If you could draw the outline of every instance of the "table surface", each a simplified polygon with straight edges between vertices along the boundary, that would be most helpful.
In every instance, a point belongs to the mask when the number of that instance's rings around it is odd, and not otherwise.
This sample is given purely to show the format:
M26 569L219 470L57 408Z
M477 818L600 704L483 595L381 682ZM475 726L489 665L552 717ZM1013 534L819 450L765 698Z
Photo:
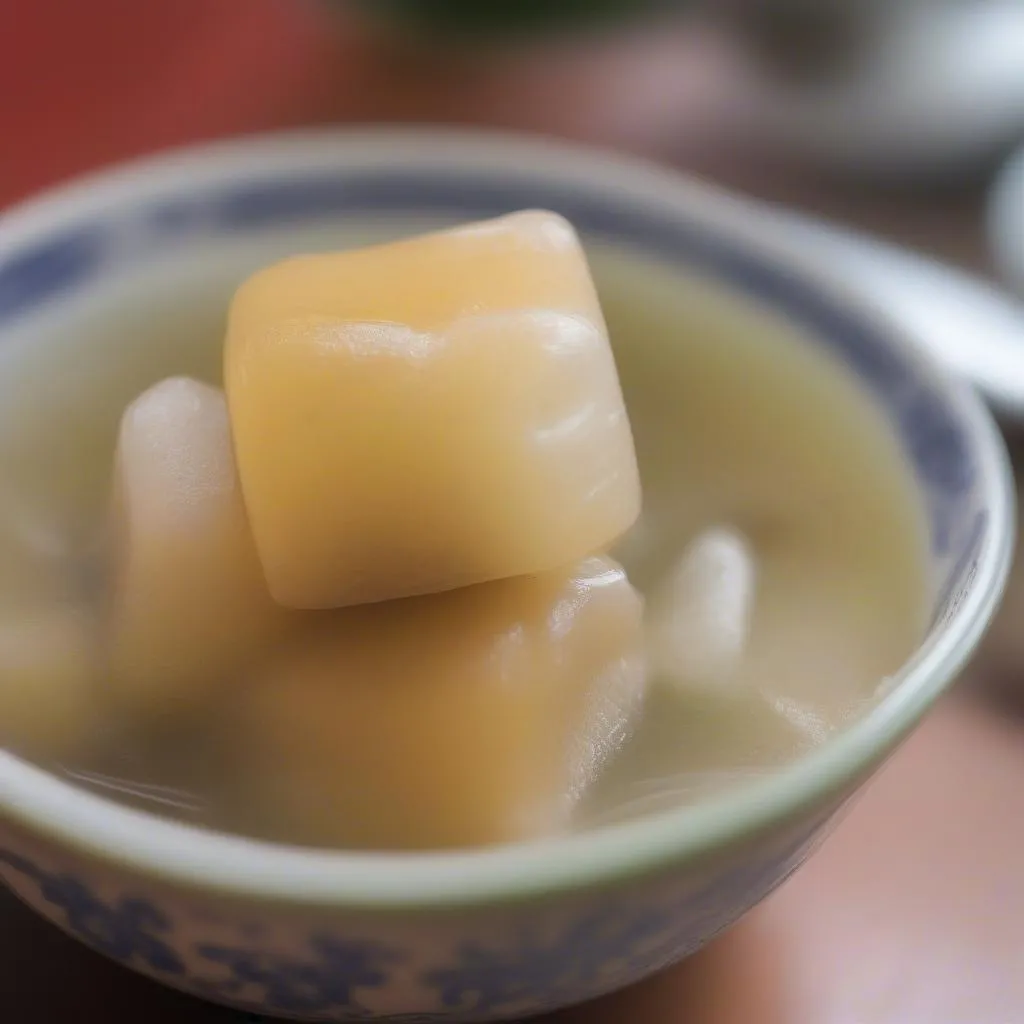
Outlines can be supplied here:
M1004 631L988 645L960 686L941 703L872 784L825 846L795 877L727 934L688 962L629 991L552 1017L564 1024L752 1024L1010 1024L1024 1019L1024 705L1009 699L1018 662ZM629 117L596 122L580 96L559 115L530 102L539 80L549 86L567 73L543 64L528 75L513 66L482 89L492 106L464 107L459 82L433 86L432 106L410 85L375 90L376 106L359 105L368 84L384 81L372 61L340 58L360 53L351 33L337 31L328 41L309 15L271 0L134 4L121 0L42 0L0 8L0 96L20 96L20 104L0 104L0 136L15 137L29 125L49 124L38 143L0 158L0 205L78 170L188 139L302 121L408 116L517 123L511 112L527 109L526 125L649 151L733 186L887 235L975 269L987 270L977 192L924 196L869 193L802 175L708 138L706 111L693 98L713 76L689 63L678 85L691 99L640 135ZM93 1012L105 1021L228 1023L237 1016L161 989L80 947L0 892L0 1018L21 1024L60 1024ZM679 64L691 41L658 37L577 58L574 81L626 81L650 90ZM112 60L81 61L79 43L91 33L94 55L108 45ZM65 75L37 76L42 50ZM56 15L67 29L54 34L46 25ZM648 78L634 74L639 59Z

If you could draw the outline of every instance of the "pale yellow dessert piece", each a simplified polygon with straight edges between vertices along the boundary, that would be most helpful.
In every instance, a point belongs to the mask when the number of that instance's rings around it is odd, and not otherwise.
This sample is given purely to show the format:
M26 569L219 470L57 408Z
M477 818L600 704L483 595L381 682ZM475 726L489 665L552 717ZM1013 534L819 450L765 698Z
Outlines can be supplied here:
M0 609L0 745L17 753L46 760L77 756L92 740L100 709L96 691L97 650L95 624L90 615L71 605L49 604L45 605Z
M639 513L640 489L631 433L602 316L583 251L570 224L552 213L528 212L363 250L296 257L261 271L241 286L231 306L225 354L225 379L240 475L254 537L272 594L282 604L297 608L328 608L434 592L496 579L551 570L603 549L629 527Z
M226 738L238 755L234 773L248 794L243 801L259 811L263 832L312 843L363 848L422 848L468 846L526 839L563 828L570 809L628 735L643 694L644 676L641 652L641 600L616 562L592 557L568 570L489 583L440 594L354 608L329 614L284 657L227 701Z
M153 713L187 709L233 679L239 671L279 639L293 617L271 601L255 551L237 479L225 399L221 390L188 378L170 378L150 388L129 406L122 419L116 457L111 538L113 574L108 637L110 682L119 700Z

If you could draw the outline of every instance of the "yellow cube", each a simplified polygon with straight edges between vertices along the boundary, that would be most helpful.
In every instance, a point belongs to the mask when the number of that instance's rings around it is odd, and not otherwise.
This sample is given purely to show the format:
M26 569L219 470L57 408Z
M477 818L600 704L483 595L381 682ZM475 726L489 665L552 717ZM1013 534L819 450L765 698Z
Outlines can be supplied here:
M641 650L641 599L614 562L594 557L565 570L329 613L260 677L226 700L225 742L235 751L235 775L264 833L292 841L377 849L454 847L522 840L564 828L571 808L626 737L641 701L645 682Z
M552 213L528 212L364 250L293 258L256 274L239 289L231 306L225 355L225 380L241 481L255 541L271 592L279 603L296 608L328 608L434 592L511 576L547 571L603 549L630 526L639 512L640 489L631 433L606 331L583 251L570 224Z
M254 547L237 479L225 398L221 390L187 378L170 378L149 389L129 406L122 419L116 457L111 535L113 574L108 634L110 682L120 700L153 713L188 709L212 691L233 681L242 667L280 639L294 615L272 602Z

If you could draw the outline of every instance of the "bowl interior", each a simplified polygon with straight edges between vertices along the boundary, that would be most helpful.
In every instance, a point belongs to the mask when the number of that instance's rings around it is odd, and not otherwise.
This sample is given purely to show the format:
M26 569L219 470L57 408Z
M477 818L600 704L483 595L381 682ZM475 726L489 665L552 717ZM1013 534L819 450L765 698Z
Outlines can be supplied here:
M773 257L769 248L747 235L737 237L696 208L665 209L660 202L553 178L547 171L478 169L471 166L402 166L336 167L240 174L154 193L137 202L98 209L0 260L0 329L5 337L3 364L11 383L0 425L9 430L30 413L32 383L21 375L34 368L40 387L59 361L70 361L80 376L83 364L122 363L126 384L140 360L152 360L155 349L174 353L167 372L189 372L218 380L217 349L208 340L221 332L225 302L235 284L259 266L293 252L367 243L451 223L534 207L555 209L569 218L590 243L605 243L658 257L723 285L735 300L755 304L763 318L780 319L838 357L872 395L891 421L928 508L936 594L934 612L941 620L965 563L973 557L987 529L987 503L969 425L963 422L951 386L915 355L893 344L890 328L846 302L842 296ZM128 324L137 325L138 343L127 350ZM55 330L55 320L79 323L76 330Z
M966 658L999 596L1008 561L1011 509L1006 460L988 416L967 390L949 381L910 346L899 343L891 326L788 257L756 210L649 169L539 144L453 136L385 135L258 140L167 159L74 187L59 197L31 205L0 222L0 395L0 431L12 430L30 414L34 387L60 388L75 403L91 367L116 363L128 400L144 364L152 367L154 347L173 355L173 369L216 379L220 373L210 335L221 332L225 296L245 273L286 253L379 239L450 222L487 217L526 207L553 208L571 219L591 245L632 249L687 268L830 350L873 397L891 423L928 511L930 557L936 584L931 634L886 699L844 734L804 760L715 804L612 828L606 834L552 842L587 846L587 857L574 860L577 871L629 870L645 859L675 856L783 815L875 761L909 728ZM120 835L119 854L154 869L154 837L163 827L185 836L186 828L163 822L147 839L143 815L88 798L7 755L0 754L0 809L108 855ZM189 860L240 884L277 883L294 892L298 863L273 858L305 858L307 892L331 878L331 895L423 898L426 875L384 879L385 859L275 851L247 841L192 832ZM500 889L558 875L550 855L522 850L419 858L420 869L434 872L435 894ZM265 860L235 873L229 852L245 847ZM160 871L183 868L165 849ZM124 345L128 324L138 324L137 344ZM459 872L459 860L474 862L476 875ZM116 404L107 431L114 434Z

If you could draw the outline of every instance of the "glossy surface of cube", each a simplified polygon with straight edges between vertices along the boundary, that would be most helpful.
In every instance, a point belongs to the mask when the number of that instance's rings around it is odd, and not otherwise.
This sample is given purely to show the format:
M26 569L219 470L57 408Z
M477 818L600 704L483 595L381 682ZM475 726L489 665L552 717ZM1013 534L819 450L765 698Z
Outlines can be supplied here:
M570 225L552 213L528 212L388 245L291 259L257 273L238 290L231 309L225 357L225 379L241 480L257 547L271 591L281 604L298 608L327 608L421 594L556 568L603 549L631 524L639 511L640 491L632 438L611 350L583 251Z

